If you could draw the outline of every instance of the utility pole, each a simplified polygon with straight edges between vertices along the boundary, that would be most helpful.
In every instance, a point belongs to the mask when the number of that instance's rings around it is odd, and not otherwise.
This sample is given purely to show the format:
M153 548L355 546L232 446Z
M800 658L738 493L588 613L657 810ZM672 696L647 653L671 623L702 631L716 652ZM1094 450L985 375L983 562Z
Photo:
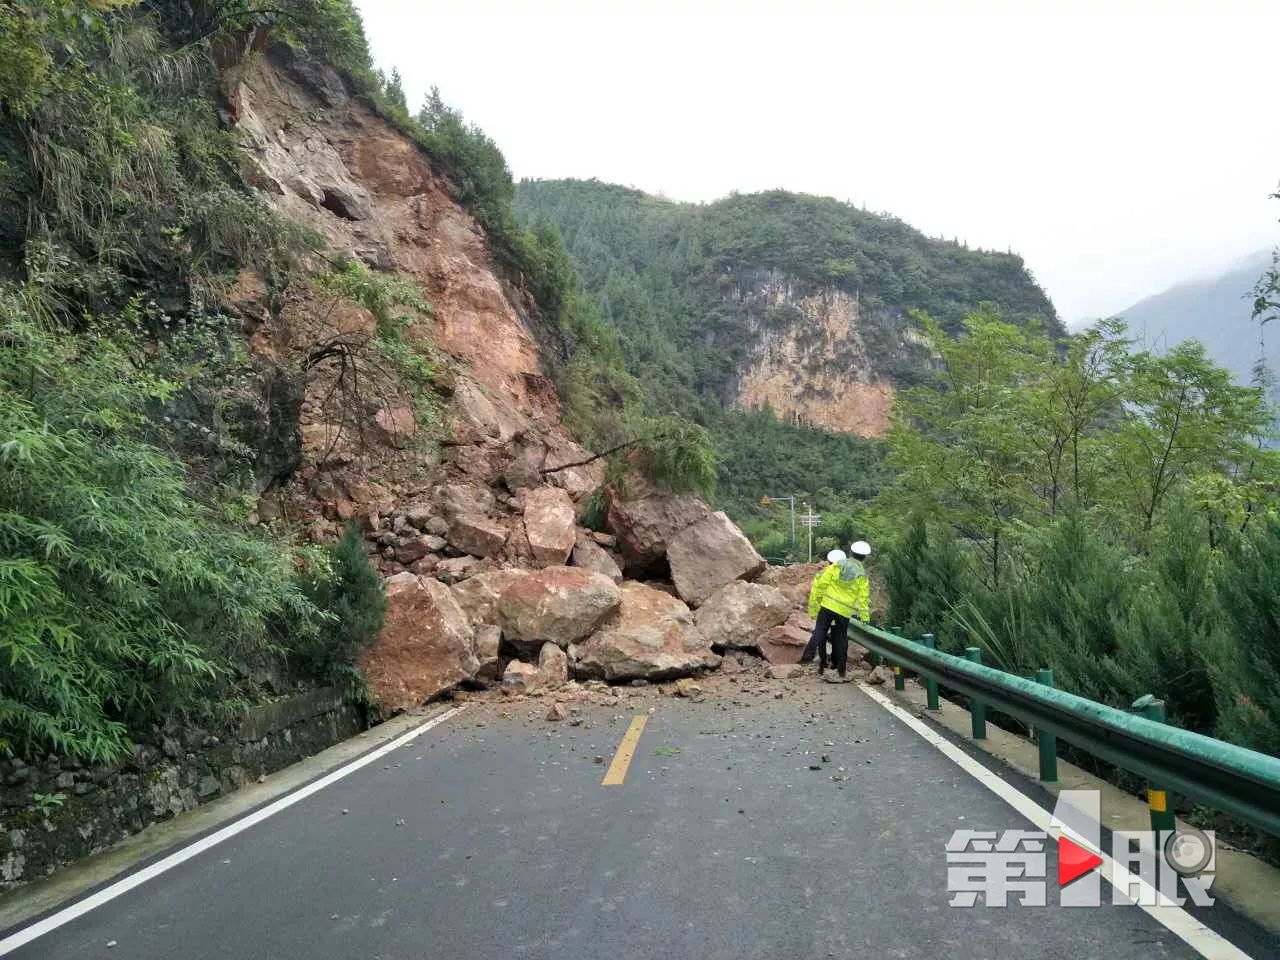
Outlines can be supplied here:
M799 516L799 522L808 529L808 562L812 563L813 555L812 546L813 532L813 528L821 523L821 519L820 515L813 513L808 503L803 503L804 513Z
M794 495L786 496L770 496L766 495L761 497L761 505L768 505L773 502L788 502L790 510L790 538L792 546L795 547L796 535L796 515L795 508L796 498Z

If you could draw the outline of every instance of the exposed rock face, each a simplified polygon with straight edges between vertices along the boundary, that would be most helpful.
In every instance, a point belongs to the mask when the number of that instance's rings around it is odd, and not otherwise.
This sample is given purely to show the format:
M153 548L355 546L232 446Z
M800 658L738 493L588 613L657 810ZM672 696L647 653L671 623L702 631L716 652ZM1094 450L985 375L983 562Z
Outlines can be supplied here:
M616 583L623 580L622 574L616 561L587 531L577 530L572 556L571 565L596 572L608 577Z
M480 573L450 587L455 599L473 625L498 624L497 601L503 590L526 575L527 571L512 569L501 569Z
M703 635L693 626L689 609L684 603L666 593L640 583L628 582L623 584L621 592L622 602L616 618L584 642L575 644L569 649L576 675L611 680L644 679L653 680L674 678L716 666L720 662Z
M398 711L410 708L475 675L480 666L474 652L474 633L469 622L447 587L432 579L403 572L386 581L388 607L383 629L360 663L374 698L386 711Z
M739 372L734 406L755 411L767 406L789 422L872 437L885 433L894 394L893 384L876 376L873 359L863 340L859 322L860 308L858 298L832 285L801 295L787 276L776 271L762 274L751 289L736 291L739 298L751 305L750 316L785 313L789 320L783 324L757 323L753 354L746 367Z
M540 487L526 491L524 498L524 527L533 560L540 565L565 565L575 544L575 514L573 502L565 490L555 487Z
M798 611L793 611L786 621L767 630L758 637L757 645L764 659L773 664L793 664L798 663L814 628L814 622Z
M456 516L449 525L448 543L463 553L479 557L495 556L501 552L506 542L508 533L507 528L502 524L484 517L472 514Z
M320 232L331 249L383 269L394 269L415 279L435 311L432 322L409 330L408 338L425 337L473 367L473 377L501 404L550 421L558 420L558 399L543 371L538 350L521 315L521 306L499 279L491 263L487 239L475 220L452 198L448 182L434 172L424 151L377 115L328 68L281 44L245 62L225 78L241 141L257 166L251 178L262 186L265 199L285 217Z
M672 580L682 598L695 607L725 584L742 579L751 580L767 566L765 560L755 551L750 542L723 512L715 512L676 535L667 546L667 558L670 565Z
M738 581L723 586L708 598L696 612L695 623L709 643L732 648L755 648L762 634L786 621L792 612L792 605L782 592L773 587Z
M708 516L711 512L705 502L690 494L675 495L651 493L631 499L623 499L611 491L608 502L607 525L616 537L618 546L624 560L624 571L631 576L642 576L663 571L669 541L682 531Z
M525 575L505 588L497 600L498 619L505 639L517 645L538 645L548 641L564 647L591 634L619 606L621 599L619 588L611 580L597 573L569 567L551 567Z

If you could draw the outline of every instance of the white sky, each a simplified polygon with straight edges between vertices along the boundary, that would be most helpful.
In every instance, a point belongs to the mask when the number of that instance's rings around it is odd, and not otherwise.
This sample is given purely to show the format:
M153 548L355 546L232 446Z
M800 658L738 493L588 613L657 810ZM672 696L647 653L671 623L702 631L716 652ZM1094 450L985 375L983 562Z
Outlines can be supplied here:
M1280 126L1275 116L1280 40L1280 3L1273 0L1060 0L856 0L852 2L517 0L358 0L375 59L382 68L400 67L412 110L431 85L500 144L516 177L595 177L694 202L775 187L832 196L896 215L925 232L1021 253L1069 323L1119 310L1145 296L1280 242L1280 201L1266 199L1280 181Z

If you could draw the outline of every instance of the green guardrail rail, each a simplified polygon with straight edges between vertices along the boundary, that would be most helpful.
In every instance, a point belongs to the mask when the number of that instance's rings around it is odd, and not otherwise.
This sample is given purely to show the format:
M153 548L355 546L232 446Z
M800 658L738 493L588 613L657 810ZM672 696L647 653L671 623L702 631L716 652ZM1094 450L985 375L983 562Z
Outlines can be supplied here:
M884 630L851 621L862 645L900 669L907 669L970 697L976 705L994 708L1034 727L1039 736L1057 736L1103 760L1148 779L1152 815L1166 810L1163 790L1173 790L1280 837L1280 759L1147 718L1155 701L1147 696L1134 705L1144 716L1113 708L1041 683L939 651ZM975 720L974 735L981 737Z

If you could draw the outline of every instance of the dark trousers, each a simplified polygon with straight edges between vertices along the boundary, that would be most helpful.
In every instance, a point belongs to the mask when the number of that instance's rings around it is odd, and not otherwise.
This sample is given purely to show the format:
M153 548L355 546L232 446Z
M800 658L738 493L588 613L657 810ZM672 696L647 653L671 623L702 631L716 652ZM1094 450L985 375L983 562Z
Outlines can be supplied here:
M845 675L847 666L848 644L847 632L849 620L825 608L820 608L814 630L801 658L802 663L812 662L816 653L822 671L827 668L827 643L829 639L832 647L832 665L841 676Z

